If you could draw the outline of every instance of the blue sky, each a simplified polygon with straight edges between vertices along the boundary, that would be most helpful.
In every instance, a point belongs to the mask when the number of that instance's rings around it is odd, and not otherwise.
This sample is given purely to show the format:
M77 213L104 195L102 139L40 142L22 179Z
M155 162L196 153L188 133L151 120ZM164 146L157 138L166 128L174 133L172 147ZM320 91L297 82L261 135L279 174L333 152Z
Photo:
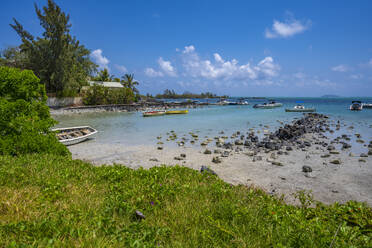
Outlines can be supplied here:
M372 96L372 1L201 1L160 1L96 1L56 0L57 4L66 12L70 14L73 34L92 52L91 56L102 68L106 67L118 77L126 73L134 73L142 93L158 93L167 88L180 92L188 91L195 92L211 91L220 94L227 94L233 96L320 96L326 94L335 94L345 96ZM23 24L25 28L34 34L40 34L41 30L34 11L33 1L27 0L2 1L2 13L0 17L0 48L19 44L20 40L9 25L14 17ZM36 1L39 6L45 5L46 0Z

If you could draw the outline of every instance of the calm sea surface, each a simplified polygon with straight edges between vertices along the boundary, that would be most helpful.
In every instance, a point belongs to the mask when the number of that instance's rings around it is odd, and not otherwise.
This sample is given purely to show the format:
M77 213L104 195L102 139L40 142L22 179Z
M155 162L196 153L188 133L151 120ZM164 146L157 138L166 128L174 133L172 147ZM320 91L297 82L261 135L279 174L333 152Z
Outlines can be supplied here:
M211 106L189 110L189 114L185 115L169 115L144 118L141 112L133 113L116 113L112 112L104 113L72 114L54 117L59 123L56 127L62 127L88 125L93 127L99 131L96 137L96 142L107 143L117 143L127 145L156 144L158 136L167 137L166 133L173 130L177 133L178 137L190 137L189 132L193 132L198 133L201 141L207 136L212 138L222 131L229 135L236 131L247 132L249 128L253 128L257 130L262 130L265 124L272 131L280 125L279 121L287 123L302 116L302 113L289 113L285 112L285 108L289 108L294 106L299 100L307 107L315 107L318 113L328 114L332 120L339 120L346 125L342 126L340 131L328 135L332 137L336 137L342 134L348 134L352 136L351 142L353 145L352 151L357 152L363 152L367 151L365 144L356 143L355 132L360 134L367 145L372 138L372 109L364 109L361 111L350 111L349 106L352 100L358 100L365 102L372 103L372 98L272 98L277 101L283 103L283 107L272 109L255 109L251 107L257 103L262 103L266 100L247 100L251 105L243 106ZM170 142L164 145L175 145ZM348 128L352 125L353 129Z

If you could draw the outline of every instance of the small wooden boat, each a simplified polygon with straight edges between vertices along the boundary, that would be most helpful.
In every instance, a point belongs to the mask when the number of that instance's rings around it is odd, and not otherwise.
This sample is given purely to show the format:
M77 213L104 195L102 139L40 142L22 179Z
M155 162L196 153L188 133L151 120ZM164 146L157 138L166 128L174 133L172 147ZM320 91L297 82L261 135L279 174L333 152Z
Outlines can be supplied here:
M297 105L292 108L286 108L285 111L288 112L314 112L317 110L314 108L305 108L305 106L300 104Z
M352 101L352 103L349 108L350 110L355 111L359 111L363 109L363 105L362 105L361 101Z
M145 112L143 113L143 117L146 117L159 116L165 115L166 112L164 111L148 111L150 112Z
M61 143L67 146L70 145L76 144L84 141L91 137L93 135L97 133L98 131L93 128L89 126L80 126L78 127L58 128L52 129L53 132L55 132L58 139Z
M188 112L188 110L171 110L164 112L168 115L173 114L187 114Z

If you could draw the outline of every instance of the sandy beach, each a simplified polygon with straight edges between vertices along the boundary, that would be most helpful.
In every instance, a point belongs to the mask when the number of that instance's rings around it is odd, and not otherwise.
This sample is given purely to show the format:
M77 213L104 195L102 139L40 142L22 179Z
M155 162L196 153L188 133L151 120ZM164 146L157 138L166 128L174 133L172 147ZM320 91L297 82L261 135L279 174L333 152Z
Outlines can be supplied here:
M220 178L232 184L241 184L259 187L269 193L280 197L283 193L286 203L296 203L293 194L301 190L311 191L315 200L328 204L336 202L342 203L352 200L365 202L372 206L372 163L371 156L362 158L358 155L353 155L347 150L341 150L332 154L325 148L320 145L313 145L304 149L295 148L285 154L279 155L274 151L261 152L254 155L252 150L243 148L239 151L229 151L229 157L220 157L221 163L211 162L216 155L213 147L165 147L159 151L156 146L143 145L139 146L126 146L118 144L103 144L93 140L68 147L74 158L92 162L96 165L109 164L121 164L136 169L140 167L147 168L164 165L170 166L175 165L185 166L199 171L202 165L206 165L216 172ZM304 172L304 166L309 166L313 172ZM208 148L213 154L203 154ZM333 164L336 159L341 164Z

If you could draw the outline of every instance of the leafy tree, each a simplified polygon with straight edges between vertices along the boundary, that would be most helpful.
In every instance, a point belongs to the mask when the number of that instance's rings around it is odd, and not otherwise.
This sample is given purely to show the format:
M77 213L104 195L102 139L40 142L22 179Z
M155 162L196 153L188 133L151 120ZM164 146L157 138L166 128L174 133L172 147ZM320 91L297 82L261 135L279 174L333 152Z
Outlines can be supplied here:
M19 47L13 47L11 46L7 48L2 50L0 53L0 66L4 66L13 67L24 69L25 67L26 62L27 58L24 53L21 53L21 51Z
M72 95L79 91L81 87L87 83L87 77L96 69L96 65L89 58L90 51L80 44L76 38L71 36L70 31L71 25L69 21L69 15L65 14L53 0L48 0L47 6L39 9L35 3L35 9L37 16L44 31L41 37L36 38L23 28L23 26L13 17L14 23L9 25L18 33L22 40L20 47L20 52L26 56L25 68L33 70L36 75L40 78L41 82L45 84L47 92L57 93L58 96L68 95Z
M121 83L122 83L124 87L131 89L134 93L138 94L139 92L137 88L134 86L139 85L139 82L135 81L134 78L134 74L125 74L122 78Z
M95 81L97 81L110 82L114 80L114 75L110 75L110 74L107 68L102 69L104 70L99 71L97 76L95 77L94 78Z
M57 140L55 134L49 130L56 122L50 116L49 109L46 104L46 96L45 87L33 73L32 71L26 70L21 71L19 68L0 67L0 155L18 155L28 153L50 153L64 155L69 154L67 148Z

